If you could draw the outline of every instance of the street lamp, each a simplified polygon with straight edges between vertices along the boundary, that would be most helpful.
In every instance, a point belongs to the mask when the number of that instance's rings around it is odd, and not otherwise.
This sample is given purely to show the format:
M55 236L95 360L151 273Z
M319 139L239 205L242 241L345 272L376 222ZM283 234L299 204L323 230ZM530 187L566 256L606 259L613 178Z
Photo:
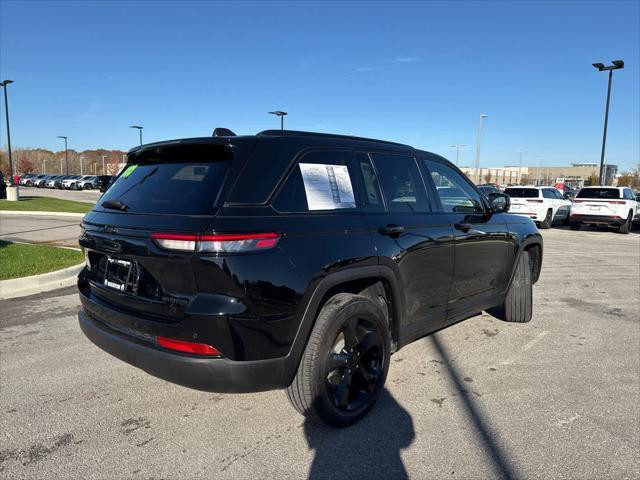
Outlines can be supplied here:
M46 165L47 159L43 159L42 170L42 174L45 174L46 169Z
M143 126L133 125L134 126L130 126L130 128L137 129L138 129L139 133L139 137L140 145L142 145L142 132Z
M597 63L591 64L599 71L609 71L608 80L608 87L606 104L604 125L602 146L600 163L599 180L601 185L606 185L606 176L604 170L604 166L605 150L609 110L612 79L612 74L613 70L624 68L624 60L614 60L610 66L606 66L601 63Z
M3 80L0 84L4 89L5 109L6 113L7 135L8 150L9 162L9 176L10 186L14 186L12 156L10 137L9 112L7 90L7 86L11 83L15 83L11 80Z
M80 165L80 175L83 176L83 161L85 157L81 156L79 157Z
M468 145L462 144L453 144L455 145L450 145L450 147L455 148L456 148L456 166L458 166L459 162L459 157L460 147L464 147Z
M281 130L283 130L283 124L284 116L285 116L289 113L282 111L272 111L267 113L275 115L279 117L280 117L281 125Z
M105 164L106 155L102 155L102 174L105 175L106 175Z
M59 138L64 139L65 147L65 170L66 170L65 174L67 175L69 174L68 167L68 148L67 143L68 137L66 136L60 136L56 137ZM62 165L61 167L61 173L62 171Z
M537 159L539 163L538 170L536 177L536 185L539 186L541 185L542 175L543 159L542 157L538 157Z
M475 169L476 183L479 184L480 182L480 152L481 138L483 119L488 116L485 114L480 114L479 121L477 136L476 154Z
M519 158L518 179L518 183L521 184L522 184L522 157L524 153L527 153L525 151L519 150L515 153L518 153L519 154Z

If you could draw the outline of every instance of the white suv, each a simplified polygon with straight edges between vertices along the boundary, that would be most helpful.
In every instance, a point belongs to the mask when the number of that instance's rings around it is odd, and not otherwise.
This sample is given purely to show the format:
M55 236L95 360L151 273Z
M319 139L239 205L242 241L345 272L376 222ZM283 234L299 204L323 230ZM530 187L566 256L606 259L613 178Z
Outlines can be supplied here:
M517 187L507 187L504 192L511 200L511 205L509 213L526 216L535 221L541 229L546 229L551 227L553 221L560 220L566 223L569 222L572 204L570 200L564 198L563 194L556 188L544 186L519 186Z
M621 233L627 233L631 230L632 222L640 217L640 205L633 191L627 187L609 187L596 186L582 188L575 198L570 220L570 226L572 230L579 230L582 224L601 225L618 228Z

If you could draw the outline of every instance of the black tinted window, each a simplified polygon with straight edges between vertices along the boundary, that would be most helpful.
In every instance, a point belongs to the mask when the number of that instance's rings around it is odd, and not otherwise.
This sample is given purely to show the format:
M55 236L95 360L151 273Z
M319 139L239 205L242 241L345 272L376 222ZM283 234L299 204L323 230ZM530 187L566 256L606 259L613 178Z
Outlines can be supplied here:
M400 155L382 154L373 154L372 156L389 212L424 212L428 210L426 194L422 180L414 158Z
M608 199L616 199L620 198L620 190L613 188L584 188L579 191L577 198Z
M542 190L543 198L551 199L555 199L556 197L554 193L551 189L544 189Z
M431 176L444 212L455 213L480 213L485 212L480 194L471 186L466 178L454 169L442 163L429 160L424 160L425 165Z
M352 210L356 208L353 185L353 176L349 166L350 162L351 152L342 150L330 151L312 151L304 155L298 162L277 194L272 207L281 212L302 212L328 210Z
M534 188L522 188L514 187L512 188L506 188L504 193L510 197L515 198L539 198L539 190Z
M169 148L130 156L129 161L117 179L99 201L98 206L108 200L120 201L126 205L130 213L205 215L213 213L214 205L220 191L231 157L230 151L223 146L214 146Z

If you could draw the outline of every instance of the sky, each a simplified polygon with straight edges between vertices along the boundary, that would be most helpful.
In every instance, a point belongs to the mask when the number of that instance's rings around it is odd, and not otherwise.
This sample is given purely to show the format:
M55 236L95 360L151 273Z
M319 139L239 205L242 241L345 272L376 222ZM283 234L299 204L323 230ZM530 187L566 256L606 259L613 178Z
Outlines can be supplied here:
M63 148L58 135L69 136L69 147L78 150L100 148L129 150L138 143L138 133L129 125L143 125L144 142L210 135L214 127L226 127L241 135L279 127L279 121L267 111L286 110L285 128L356 135L398 141L455 159L453 144L463 144L460 165L471 165L475 158L479 114L486 114L481 135L481 165L487 167L518 164L518 150L524 150L524 165L563 165L580 162L599 162L608 76L590 65L623 58L626 68L614 72L606 160L627 170L640 162L640 94L639 60L640 1L439 2L266 2L113 1L39 2L0 0L0 78L15 80L8 89L12 147ZM3 100L1 143L7 144Z

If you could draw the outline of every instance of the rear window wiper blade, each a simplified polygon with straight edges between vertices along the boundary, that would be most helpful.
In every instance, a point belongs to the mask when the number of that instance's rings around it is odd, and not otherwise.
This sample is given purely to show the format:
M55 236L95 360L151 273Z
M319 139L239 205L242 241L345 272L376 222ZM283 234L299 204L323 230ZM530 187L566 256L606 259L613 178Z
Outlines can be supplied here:
M111 209L115 209L123 211L127 211L129 208L126 204L119 200L105 200L101 205L102 207Z

